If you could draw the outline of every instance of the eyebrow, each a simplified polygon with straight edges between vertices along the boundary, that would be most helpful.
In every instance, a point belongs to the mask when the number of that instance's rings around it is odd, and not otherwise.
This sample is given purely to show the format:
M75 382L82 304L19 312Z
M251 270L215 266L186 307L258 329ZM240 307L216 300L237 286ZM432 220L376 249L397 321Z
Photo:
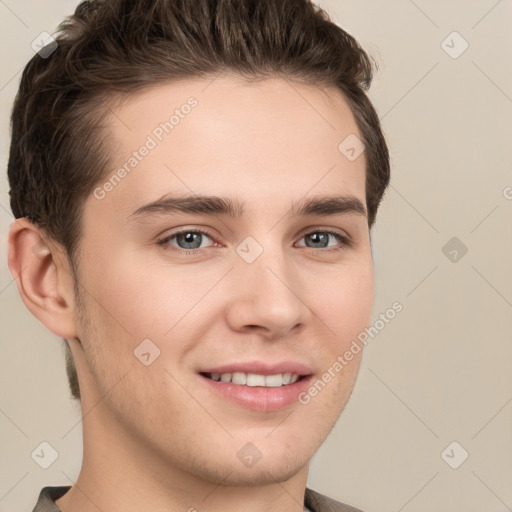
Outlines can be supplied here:
M184 213L227 216L239 220L245 212L245 203L228 197L202 195L184 196L166 196L140 207L128 216L128 220L160 214ZM355 214L367 217L367 213L364 205L359 199L352 195L344 195L330 196L329 195L306 197L291 204L290 215L300 217L317 215L324 216L331 216L343 214Z

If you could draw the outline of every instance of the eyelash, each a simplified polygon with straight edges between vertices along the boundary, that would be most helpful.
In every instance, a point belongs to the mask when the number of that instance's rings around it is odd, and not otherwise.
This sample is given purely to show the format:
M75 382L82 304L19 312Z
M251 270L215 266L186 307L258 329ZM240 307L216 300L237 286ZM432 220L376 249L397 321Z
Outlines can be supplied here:
M213 240L213 236L207 231L199 228L193 229L185 229L171 234L162 239L158 240L157 244L164 247L165 250L170 250L180 254L191 255L196 255L202 253L205 249L196 249L184 250L168 244L169 241L182 234L191 233L199 233L208 237ZM327 252L345 250L353 246L352 240L348 237L334 231L326 230L316 229L304 234L300 239L312 234L319 233L331 235L337 238L341 241L341 246L336 248L318 249L320 251ZM315 248L308 248L313 250Z

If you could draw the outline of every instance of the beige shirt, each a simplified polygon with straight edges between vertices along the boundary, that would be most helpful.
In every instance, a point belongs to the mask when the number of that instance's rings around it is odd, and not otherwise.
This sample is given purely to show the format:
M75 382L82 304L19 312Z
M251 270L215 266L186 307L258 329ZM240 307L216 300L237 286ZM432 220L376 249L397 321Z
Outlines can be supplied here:
M310 489L306 488L304 502L304 512L362 512L360 510L333 500ZM42 489L33 512L61 512L54 502L61 497L69 490L71 486L47 486Z

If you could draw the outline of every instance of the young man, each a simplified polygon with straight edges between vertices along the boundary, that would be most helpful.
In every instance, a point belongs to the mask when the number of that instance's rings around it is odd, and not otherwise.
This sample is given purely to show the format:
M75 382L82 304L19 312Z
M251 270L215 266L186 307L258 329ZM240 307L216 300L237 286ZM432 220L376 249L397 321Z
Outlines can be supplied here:
M342 365L338 360L370 322L374 295L374 274L369 234L389 179L389 156L378 118L365 92L372 80L372 64L357 42L308 0L95 0L81 3L56 38L26 65L12 115L12 142L8 169L12 209L16 217L9 234L9 266L25 306L51 331L68 345L67 370L73 397L82 403L84 456L80 474L74 486L44 487L34 511L90 512L137 511L356 511L306 488L309 461L331 431L349 399L358 372L361 349Z

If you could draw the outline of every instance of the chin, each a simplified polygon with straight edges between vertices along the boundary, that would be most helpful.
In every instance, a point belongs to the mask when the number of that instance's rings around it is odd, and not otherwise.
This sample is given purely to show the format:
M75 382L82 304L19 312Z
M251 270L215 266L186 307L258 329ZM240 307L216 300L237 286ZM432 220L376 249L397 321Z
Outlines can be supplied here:
M309 462L309 460L301 461L287 461L283 463L282 459L278 460L277 458L271 461L264 462L262 457L260 461L250 468L238 466L235 466L229 476L223 479L222 484L237 487L255 487L287 482L305 467Z
M251 465L247 465L235 458L224 459L221 457L217 459L217 464L213 464L211 459L207 461L198 459L193 460L189 458L189 463L193 463L186 470L193 473L202 480L210 482L217 485L237 487L254 487L286 482L307 466L311 457L302 450L291 453L282 453L274 450L271 455L262 454L261 458Z

